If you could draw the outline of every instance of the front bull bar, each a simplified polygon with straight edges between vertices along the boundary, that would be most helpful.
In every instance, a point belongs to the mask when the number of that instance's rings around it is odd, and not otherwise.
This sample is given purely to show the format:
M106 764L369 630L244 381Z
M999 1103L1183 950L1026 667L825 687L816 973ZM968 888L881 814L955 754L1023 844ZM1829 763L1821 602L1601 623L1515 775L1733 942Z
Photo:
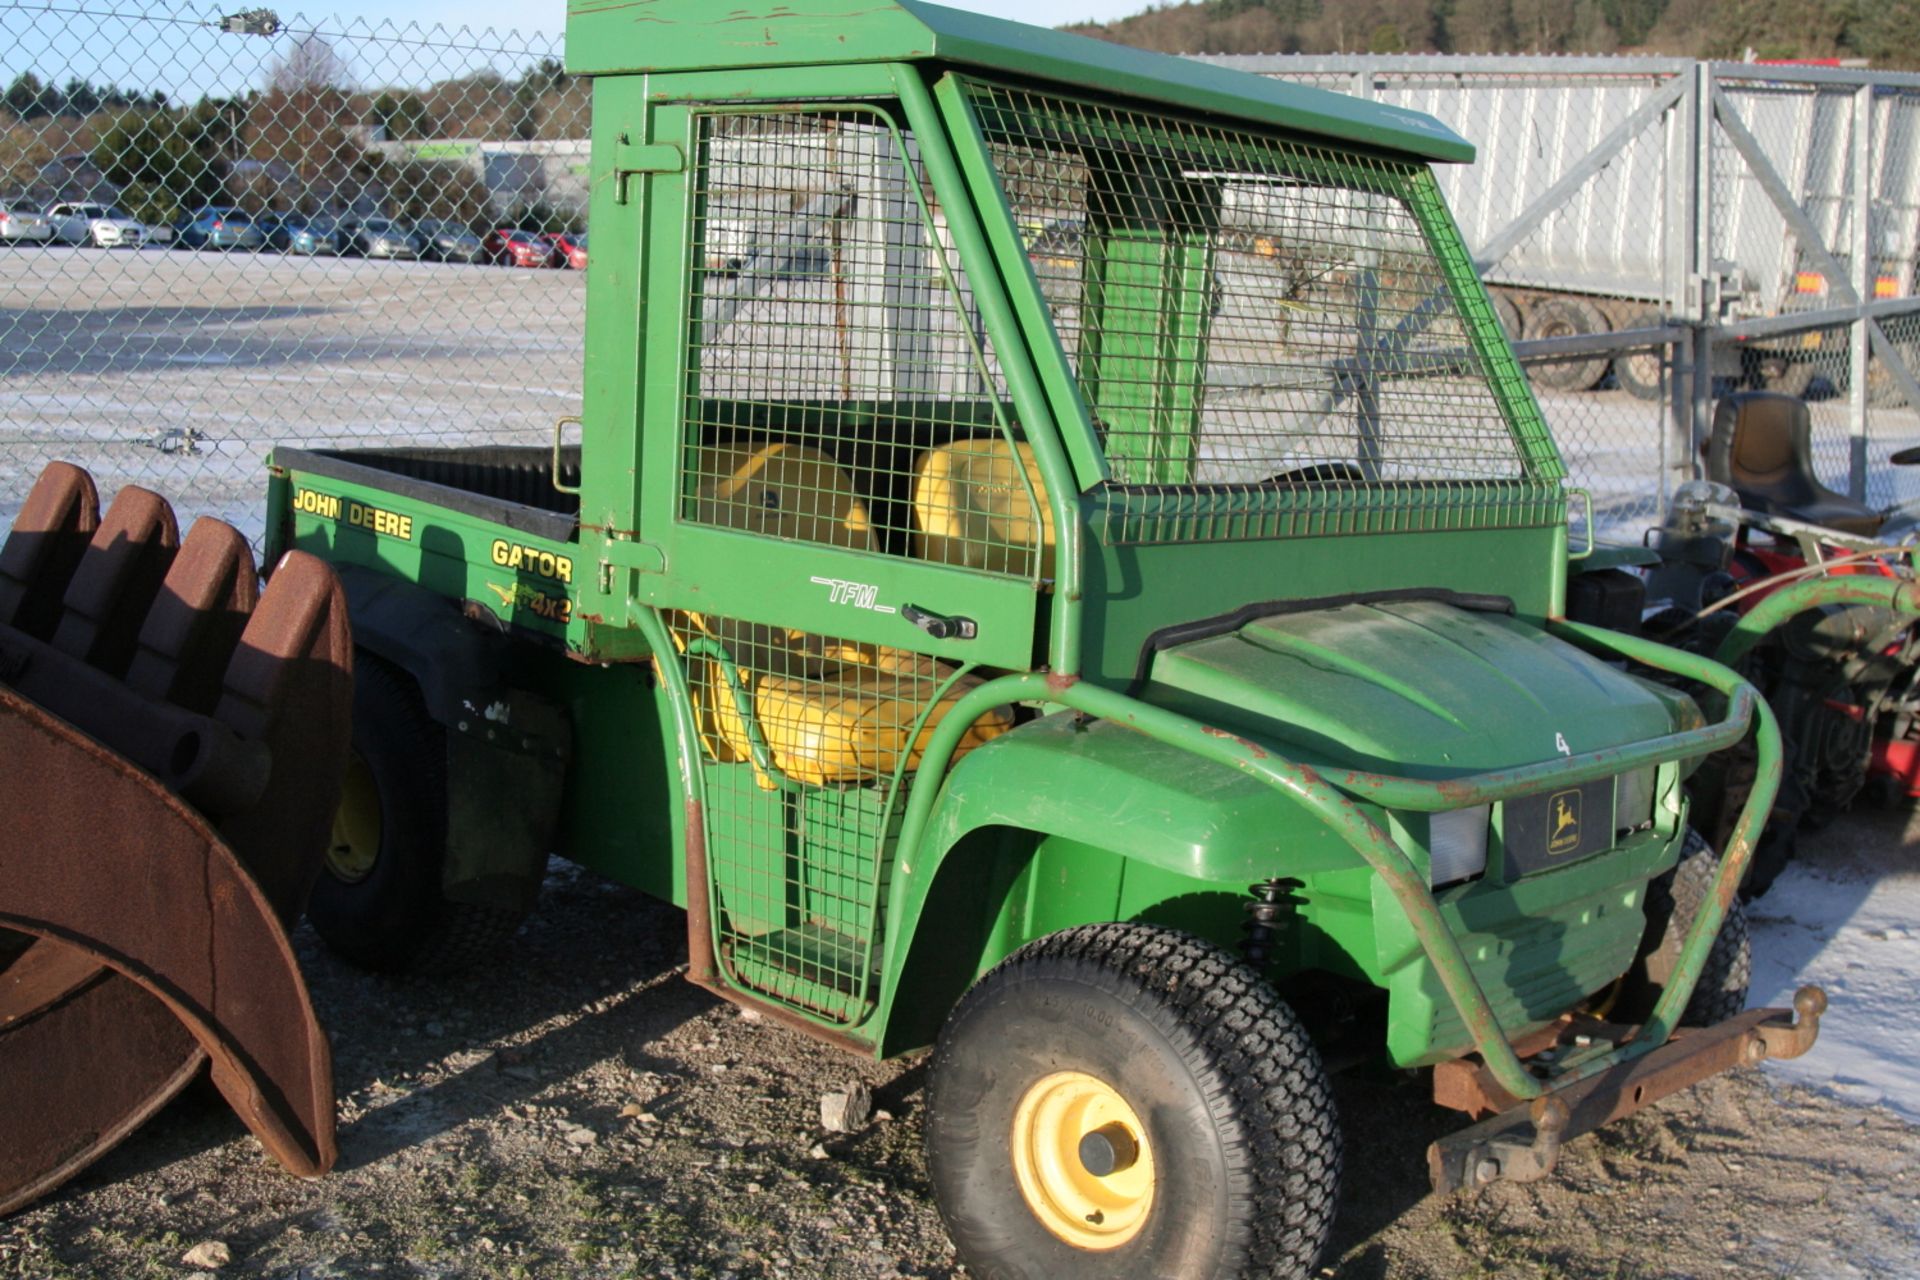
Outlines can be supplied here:
M1782 779L1782 743L1777 721L1751 684L1717 662L1645 640L1562 619L1549 619L1548 632L1579 648L1630 661L1701 683L1726 697L1726 712L1717 723L1542 763L1439 780L1317 768L1280 756L1266 746L1110 689L1043 673L1002 676L964 694L936 727L918 770L923 781L943 777L962 734L981 714L1013 702L1043 701L1127 727L1175 748L1254 777L1309 809L1347 842L1394 894L1473 1042L1490 1085L1510 1097L1530 1130L1534 1101L1540 1100L1540 1122L1553 1138L1527 1144L1532 1162L1516 1161L1509 1176L1542 1176L1551 1166L1576 1114L1586 1117L1621 1084L1617 1070L1664 1049L1671 1051L1638 1074L1692 1058L1704 1066L1711 1043L1696 1033L1670 1044L1748 865ZM1752 728L1757 741L1756 779L1721 857L1714 886L1689 929L1671 977L1649 1019L1621 1042L1567 1058L1545 1076L1529 1071L1503 1029L1416 862L1358 803L1431 814L1516 798L1552 785L1567 785L1724 750L1739 743ZM914 861L940 787L923 785L912 789L897 845L902 867ZM1794 1057L1812 1047L1825 997L1813 988L1794 1034L1775 1036L1772 1056ZM1755 1010L1731 1021L1746 1031L1776 1031L1791 1010ZM1471 1153L1456 1161L1433 1158L1434 1167L1464 1167ZM1739 1063L1730 1061L1693 1075L1686 1084ZM1635 1107L1653 1099L1641 1078L1639 1097ZM1609 1119L1619 1115L1617 1099L1602 1107ZM1457 1187L1435 1175L1436 1191Z

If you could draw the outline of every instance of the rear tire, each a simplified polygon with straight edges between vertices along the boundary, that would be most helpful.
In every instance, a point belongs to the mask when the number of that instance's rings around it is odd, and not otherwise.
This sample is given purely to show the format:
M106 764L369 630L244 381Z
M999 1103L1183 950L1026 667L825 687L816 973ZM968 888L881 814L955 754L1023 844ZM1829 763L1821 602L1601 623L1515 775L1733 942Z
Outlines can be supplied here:
M936 1197L960 1256L973 1275L1009 1277L1185 1278L1307 1276L1325 1247L1335 1210L1341 1158L1335 1111L1320 1058L1293 1013L1255 972L1219 947L1174 930L1138 924L1103 924L1059 932L1020 949L975 985L949 1017L931 1062L926 1143Z
M441 892L447 821L444 730L430 719L416 684L396 666L360 650L356 651L352 756L330 847L306 911L316 931L331 948L356 965L381 972L446 973L462 970L496 953L517 929L524 913L498 907L448 901Z
M1671 977L1687 932L1714 887L1719 858L1699 832L1688 829L1679 863L1649 883L1646 902L1647 926L1640 953L1625 980L1612 1020L1627 1023L1644 1022ZM1708 1026L1734 1016L1746 1008L1751 965L1751 943L1744 905L1737 899L1731 904L1680 1022L1687 1026Z

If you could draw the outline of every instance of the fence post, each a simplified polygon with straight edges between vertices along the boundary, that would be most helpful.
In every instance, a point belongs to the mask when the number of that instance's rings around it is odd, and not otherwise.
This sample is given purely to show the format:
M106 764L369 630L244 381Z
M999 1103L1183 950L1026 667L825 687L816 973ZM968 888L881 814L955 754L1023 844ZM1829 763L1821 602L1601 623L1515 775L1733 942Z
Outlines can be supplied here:
M1709 433L1713 378L1712 327L1718 317L1714 267L1715 227L1713 219L1713 64L1703 61L1694 67L1688 174L1689 212L1689 257L1682 292L1686 305L1688 378L1675 377L1675 425L1684 433L1685 445L1680 455L1689 476L1699 475L1700 447Z
M1848 493L1856 500L1865 501L1869 418L1870 323L1865 306L1872 300L1875 274L1872 243L1871 176L1872 149L1873 87L1864 83L1853 93L1853 105L1850 201L1852 210L1848 251L1851 255L1853 282L1860 309L1849 327L1850 339L1851 389L1849 412L1849 458Z

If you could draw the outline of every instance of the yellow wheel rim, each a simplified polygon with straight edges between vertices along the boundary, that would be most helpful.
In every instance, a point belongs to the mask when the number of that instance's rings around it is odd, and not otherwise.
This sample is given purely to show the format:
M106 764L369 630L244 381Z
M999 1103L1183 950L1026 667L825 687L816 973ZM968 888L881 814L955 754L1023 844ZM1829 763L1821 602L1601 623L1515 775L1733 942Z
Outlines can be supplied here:
M378 857L381 833L381 817L378 793L371 771L357 752L349 757L340 800L334 818L326 858L327 869L338 880L348 883L358 882L370 874Z
M1154 1159L1143 1123L1125 1099L1107 1083L1084 1072L1068 1071L1048 1075L1028 1088L1014 1115L1011 1150L1016 1179L1030 1209L1046 1228L1070 1245L1090 1251L1121 1247L1137 1235L1151 1210L1155 1184Z

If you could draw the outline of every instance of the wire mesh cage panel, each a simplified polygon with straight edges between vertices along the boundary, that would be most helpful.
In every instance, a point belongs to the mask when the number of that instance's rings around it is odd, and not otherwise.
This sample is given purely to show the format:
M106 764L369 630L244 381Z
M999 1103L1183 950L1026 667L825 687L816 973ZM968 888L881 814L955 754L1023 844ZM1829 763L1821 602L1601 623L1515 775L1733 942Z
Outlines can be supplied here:
M1122 537L1219 536L1528 523L1557 518L1549 487L1560 469L1517 369L1491 336L1492 318L1477 283L1435 251L1422 215L1442 217L1423 166L1347 154L1207 125L979 82L969 93L1076 379L1100 435L1114 485L1147 498L1135 511L1158 508ZM1198 519L1166 517L1182 501ZM1318 509L1320 521L1291 519Z
M703 755L707 844L717 958L735 981L838 1026L856 1023L871 1007L883 895L904 792L936 725L976 680L962 669L902 650L699 614L676 614L670 623L688 678ZM1007 713L994 711L971 725L959 743L962 754L1011 727Z
M881 106L852 105L827 109L709 113L698 116L698 156L692 193L695 227L683 515L697 523L1025 576L1039 574L1046 516L1032 454L1011 428L1004 384L911 137Z

